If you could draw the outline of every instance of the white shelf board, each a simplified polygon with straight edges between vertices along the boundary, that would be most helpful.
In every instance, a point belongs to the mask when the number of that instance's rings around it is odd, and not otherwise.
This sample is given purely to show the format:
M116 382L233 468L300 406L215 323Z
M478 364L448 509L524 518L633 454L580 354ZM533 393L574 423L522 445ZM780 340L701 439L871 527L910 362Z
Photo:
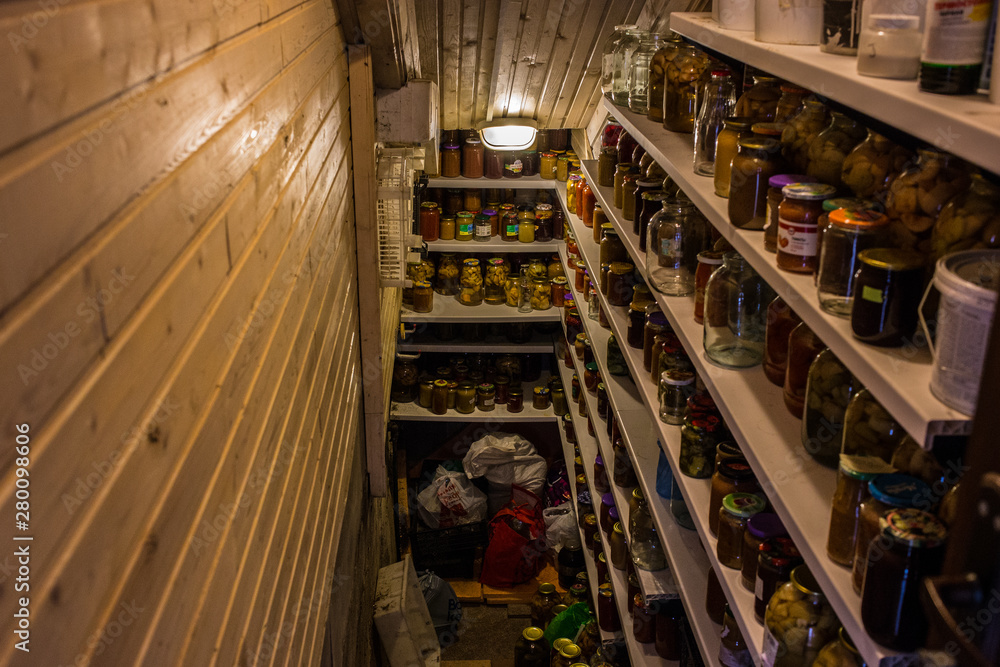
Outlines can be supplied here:
M487 189L491 188L504 189L553 189L563 182L553 179L544 179L536 175L527 177L494 179L482 178L477 179L461 177L454 178L434 177L428 178L428 188L480 188Z
M418 402L400 403L393 401L390 407L389 419L413 421L489 422L504 422L517 421L534 422L557 421L561 419L555 415L551 405L544 410L536 410L532 404L532 391L534 386L547 384L550 374L544 371L538 381L531 383L523 382L524 398L523 411L516 413L508 412L506 404L496 404L493 411L482 411L477 409L467 415L450 408L444 415L434 414L430 409L420 406Z
M427 242L427 250L433 252L495 253L540 253L553 254L564 244L562 240L542 241L534 241L530 243L523 243L519 241L505 241L498 237L492 237L488 242L469 240L465 241L443 240Z
M692 167L692 135L673 133L643 116L614 105L605 99L605 106L670 175L712 224L792 308L916 440L929 446L931 436L942 434L969 434L972 419L942 404L930 393L931 358L927 349L914 347L884 348L868 345L854 340L848 320L829 315L820 309L812 276L788 273L777 268L774 254L764 250L762 232L739 230L728 222L727 200L716 196L712 179L694 174ZM588 163L590 174L596 170Z
M534 333L529 341L523 343L512 343L505 338L496 336L487 336L483 341L475 342L464 341L459 337L449 341L442 341L427 333L417 333L397 342L396 349L401 352L452 353L482 353L485 349L492 353L553 353L554 347L551 335Z
M861 76L856 72L856 58L824 53L816 46L799 46L755 42L753 32L725 30L720 28L709 13L675 13L671 14L671 29L694 41L846 105L874 118L901 129L941 149L946 150L996 173L1000 173L1000 106L990 104L986 95L951 96L920 92L916 80L905 81Z
M716 401L731 432L754 470L766 493L840 619L869 665L879 665L882 660L892 661L897 654L882 648L867 635L860 620L860 598L853 592L849 571L828 559L825 549L832 499L836 483L835 472L818 464L805 451L801 444L801 421L790 414L784 405L781 388L770 383L759 366L738 370L724 368L713 363L704 354L702 325L695 322L693 297L667 297L652 290L654 296L686 350L702 380ZM645 275L645 258L638 250L638 237L631 232L631 224L622 218L619 210L612 207L608 214L637 265ZM697 515L700 506L706 515L709 489L698 490L693 481L681 475L682 489L693 517L707 530L707 516L703 521ZM739 594L744 593L737 573L727 568L717 568L723 588L738 607L746 605ZM741 628L749 642L762 640L762 630L755 636L746 634L749 628L762 626L753 618L751 599L749 616L741 620ZM680 445L666 436L665 442L671 463L676 465ZM715 541L706 530L703 541L713 554ZM662 423L663 435L668 435L670 426ZM605 188L598 190L598 198L608 194ZM655 394L648 394L646 400L652 404Z
M490 304L482 303L476 306L468 306L458 302L457 297L435 294L432 311L428 313L415 313L408 304L401 307L400 322L451 323L494 322L558 322L560 318L559 309L535 310L528 313L521 313L515 308L502 304Z

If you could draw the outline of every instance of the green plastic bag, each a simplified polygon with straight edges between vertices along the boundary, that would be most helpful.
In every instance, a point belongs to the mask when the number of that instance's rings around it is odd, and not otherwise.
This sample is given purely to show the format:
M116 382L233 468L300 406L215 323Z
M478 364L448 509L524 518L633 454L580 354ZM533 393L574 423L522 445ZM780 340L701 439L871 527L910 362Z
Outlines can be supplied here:
M574 640L582 626L594 619L586 603L578 602L566 609L551 620L543 635L550 645L557 639L565 637Z

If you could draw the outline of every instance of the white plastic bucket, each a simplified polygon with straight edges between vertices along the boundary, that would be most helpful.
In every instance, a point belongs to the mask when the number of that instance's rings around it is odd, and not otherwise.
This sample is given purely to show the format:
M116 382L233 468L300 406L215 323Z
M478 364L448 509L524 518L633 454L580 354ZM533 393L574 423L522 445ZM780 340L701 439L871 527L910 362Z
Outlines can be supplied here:
M930 383L930 390L941 402L969 416L974 415L982 371L997 298L997 286L1000 282L1000 250L971 250L953 253L938 260L933 280L924 295L920 310L920 323L931 346L934 362ZM924 317L923 308L932 288L936 288L940 294L933 335Z

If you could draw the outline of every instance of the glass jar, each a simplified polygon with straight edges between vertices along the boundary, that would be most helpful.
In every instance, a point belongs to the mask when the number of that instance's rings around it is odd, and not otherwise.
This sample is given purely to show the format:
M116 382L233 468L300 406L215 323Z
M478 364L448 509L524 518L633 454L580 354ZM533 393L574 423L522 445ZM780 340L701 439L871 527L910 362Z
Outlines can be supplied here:
M556 167L555 176L556 180L567 183L570 170L569 167L569 158L565 155L557 155L556 160Z
M694 372L674 369L661 373L659 404L659 419L665 423L676 425L683 424L687 398L693 393L694 388L695 376Z
M479 260L471 258L464 260L460 280L460 290L458 298L462 304L471 306L478 305L483 302L483 279Z
M718 516L718 529L717 556L721 565L738 570L741 569L742 548L747 522L750 518L764 510L767 503L761 496L751 493L731 493L723 498L722 505L717 512Z
M426 242L432 242L438 240L440 228L440 211L436 202L425 201L421 203L419 219L421 237Z
M635 26L624 27L622 36L618 39L611 57L611 93L610 98L614 104L624 107L628 107L629 85L629 78L632 55L639 46L644 31L640 30Z
M562 602L554 584L550 583L541 583L529 604L531 617L532 627L545 628L552 616L552 609Z
M614 445L613 449L614 457L614 462L612 474L612 478L615 485L623 489L631 488L635 487L637 483L635 471L627 450L620 439Z
M523 389L519 388L511 387L508 392L506 408L508 413L520 413L523 409Z
M950 200L941 210L931 232L930 249L930 261L935 262L945 255L961 250L985 248L995 248L1000 246L1000 185L983 174L972 174L971 187Z
M676 55L666 66L663 94L663 128L676 132L693 133L696 94L699 79L709 64L708 56L698 49L685 43L677 47Z
M417 396L419 372L415 361L416 357L405 357L397 355L394 363L390 394L392 401L400 403L412 402Z
M614 522L609 538L609 542L608 546L610 559L610 563L615 569L622 570L626 569L630 561L629 551L621 522Z
M686 296L695 290L695 275L698 264L698 254L707 244L706 221L691 201L676 199L663 199L660 211L653 215L648 226L646 265L649 284L658 291L669 296Z
M783 198L782 190L785 186L798 183L815 183L815 178L802 174L777 174L768 180L767 202L765 214L764 237L764 248L770 252L777 252L779 221L779 207ZM823 201L824 207L831 200Z
M596 198L589 183L584 180L581 184L578 194L578 205L581 215L579 215L586 227L593 228L593 213L596 206Z
M869 561L870 552L869 548L881 533L881 520L889 510L912 508L928 505L934 498L929 487L921 481L909 475L892 473L876 475L868 484L870 496L860 502L857 533L852 570L852 583L855 593L861 594L870 566L874 561Z
M607 299L610 306L628 306L632 297L632 275L635 268L633 264L629 262L615 262L610 265L610 270L608 274L608 282Z
M455 216L453 215L441 215L439 225L439 240L455 240L457 226Z
M461 161L462 157L459 145L455 143L450 143L442 146L441 153L441 158L440 175L444 178L456 178L461 176Z
M832 667L865 667L865 662L854 645L845 628L841 627L838 633L838 639L830 642L820 651L813 665L826 665Z
M544 386L535 386L532 393L533 399L532 405L534 409L542 411L548 409L550 404L550 390Z
M636 203L635 194L637 181L643 178L637 173L628 173L623 176L622 185L622 199L621 214L623 219L629 221L634 221L636 213Z
M531 286L530 301L532 310L546 310L552 307L551 287L551 283L546 277L540 276L536 276L532 278Z
M714 471L714 456L720 428L720 422L717 417L709 415L692 418L686 418L681 429L681 447L679 457L679 468L681 473L689 477L706 479L711 477Z
M683 41L676 33L672 32L662 39L657 50L651 58L649 68L647 118L653 121L663 123L663 100L665 80L665 74L671 62L677 55L678 48L683 45Z
M799 87L789 83L782 83L779 87L781 94L775 112L775 122L782 123L786 123L802 109L804 101L809 92L807 89Z
M647 605L641 594L636 594L633 599L632 631L636 642L647 644L655 642L655 621L656 617L655 604Z
M735 115L750 118L752 123L765 122L774 122L778 104L781 97L780 79L767 75L756 75L754 79L754 84L740 96L735 108Z
M474 216L473 240L479 242L488 242L492 234L492 227L490 217L481 211Z
M637 486L633 493L633 497L636 501L635 507L630 508L629 519L630 528L629 535L629 541L630 553L633 565L639 569L649 571L660 571L667 567L666 555L657 532L648 504L640 489Z
M466 139L463 145L462 162L462 176L466 178L482 178L484 175L484 164L485 152L481 140L471 137Z
M603 224L601 229L602 235L600 243L600 265L609 264L613 262L624 262L630 260L630 256L626 248L613 224L609 222Z
M472 240L474 233L474 214L469 211L460 211L456 216L456 228L455 241L468 241Z
M504 288L505 298L505 305L516 308L519 306L521 298L520 281L520 275L515 273L509 273L505 282Z
M874 211L838 209L829 213L829 225L824 231L817 278L817 290L820 306L824 311L840 317L849 317L853 306L854 277L858 267L858 254L867 249L885 246L887 242L888 218L880 213Z
M827 108L820 100L810 97L803 102L802 109L794 116L788 122L782 133L781 142L783 156L796 172L805 172L809 163L809 147L818 134L829 125L829 117Z
M523 205L518 208L517 219L518 217L518 240L523 243L532 243L535 239L535 215L534 208L529 205Z
M464 209L464 200L462 190L457 188L451 188L447 190L444 198L443 213L445 215L455 216L460 211Z
M558 276L551 279L550 284L552 299L552 305L556 307L561 308L565 306L567 294L572 298L569 288L567 278L563 276Z
M824 466L837 468L842 443L845 412L851 399L861 385L828 347L817 355L809 368L805 391L801 436L803 446L810 455Z
M844 209L850 212L879 212L883 206L874 200L852 197L833 197L823 201L823 213L820 217L818 223L817 256L821 258L823 237L830 226L830 214L837 209Z
M581 650L579 646L573 643L570 643L562 646L559 650L558 655L551 664L552 667L572 667L572 665L579 663L579 659L581 655Z
M607 632L615 632L620 630L620 622L617 609L614 600L614 592L611 583L604 583L599 586L598 591L598 607L597 612L599 624L601 629Z
M765 322L767 306L774 298L773 290L767 284L737 252L727 252L723 258L723 265L712 274L706 288L703 344L707 356L720 365L730 368L748 367L761 363L764 356Z
M861 28L858 44L857 73L864 76L897 79L916 79L921 69L920 59L923 37L921 22L923 18L921 5L907 6L913 12L921 12L914 16L910 12L886 14L870 9L872 3L863 7L861 14Z
M507 211L502 214L500 224L500 236L503 241L510 242L518 241L519 235L519 227L517 213L514 211Z
M791 571L803 562L801 555L791 539L786 537L776 537L764 541L758 551L758 562L754 589L755 593L754 614L757 621L763 623L765 619L765 613L769 602L778 588L790 580Z
M431 411L435 414L442 415L447 412L447 408L449 385L448 381L443 379L434 380L432 391L431 402Z
M753 659L731 610L727 602L723 619L718 662L723 667L750 667L754 664Z
M654 55L664 42L662 36L657 33L642 33L639 45L632 54L630 64L628 106L632 112L645 115L648 111L651 62Z
M859 523L860 504L870 496L869 483L879 472L888 472L891 468L878 466L874 469L869 469L872 459L845 456L841 458L837 478L837 483L831 505L831 515L826 548L828 557L836 563L849 567L853 566Z
M857 297L852 300L851 327L855 337L872 345L892 347L902 345L913 337L917 323L917 312L923 292L924 256L917 252L892 248L872 248L858 253L859 266L854 279L854 292Z
M633 298L633 302L630 305L628 314L627 333L626 341L629 347L637 349L642 349L643 343L644 329L646 318L646 310L647 304L640 302L636 302Z
M804 172L838 189L843 186L841 178L843 164L848 154L865 138L866 129L842 113L832 111L830 124L818 134L808 148L808 164Z
M598 160L598 185L605 187L613 187L616 168L618 161L617 147L613 146L607 146L602 148Z
M709 250L697 253L697 265L695 276L694 318L697 323L703 324L704 318L705 288L712 273L723 264L723 253Z
M761 545L769 539L781 537L787 537L787 532L777 514L766 512L761 512L748 519L741 551L741 583L746 590L754 592Z
M626 175L638 175L639 166L633 163L619 162L616 166L616 170L614 176L614 185L613 206L618 209L622 209L623 203L623 192L624 180ZM569 204L570 211L574 208L573 204Z
M503 177L505 156L505 153L491 148L484 149L484 172L483 177L489 179L499 179Z
M787 366L788 338L794 328L801 323L801 319L796 314L781 297L776 297L768 306L766 321L765 342L765 354L763 364L765 374L772 383L780 386L784 385Z
M868 554L870 568L865 578L861 599L861 618L865 629L874 640L891 650L908 652L924 646L929 628L920 596L924 578L940 574L944 559L944 548L947 530L944 524L932 514L915 509L900 509L888 512L882 520L884 524L880 538L872 542Z
M502 178L520 178L524 169L524 163L523 159L524 153L521 151L507 151L502 154Z
M539 153L539 174L542 179L551 180L556 178L556 154L549 151Z
M633 24L621 24L615 26L613 31L605 41L602 48L602 71L601 86L602 94L609 99L612 99L612 93L615 69L614 67L617 48L622 40L626 35L627 31L637 29L637 26Z
M661 312L655 311L651 313L647 312L646 322L643 333L643 366L646 371L652 371L653 351L656 336L672 332L665 315Z
M583 380L584 386L589 393L596 394L598 384L601 382L600 374L596 361L585 362L585 371Z
M737 153L739 140L753 137L751 129L752 123L750 119L746 117L731 116L725 119L723 127L717 138L713 171L714 186L716 195L725 198L729 198L732 162Z
M633 232L639 236L638 247L640 251L646 251L646 237L648 233L648 226L655 214L662 210L662 202L670 198L666 192L659 189L660 181L640 181L639 184L652 183L653 189L642 189L642 185L637 185L633 225Z
M857 56L862 14L861 2L853 0L823 0L822 22L823 26L820 42L820 51L841 55Z
M477 408L482 411L491 411L495 409L495 386L491 383L480 383L477 388ZM510 392L508 392L508 404L510 397Z
M459 382L456 390L455 407L456 411L463 414L468 414L474 412L476 405L476 393L475 386L470 382Z
M736 88L731 71L723 68L711 70L709 79L703 83L700 92L700 100L694 127L694 143L693 166L695 174L705 176L714 176L717 139L723 129L726 119L732 116L736 101Z
M434 291L430 282L424 281L416 281L413 285L413 311L419 313L430 313L433 308L433 297Z
M774 593L768 605L765 620L764 654L762 662L773 667L810 667L814 662L821 648L835 638L840 624L833 610L807 566L801 564L791 572L790 580Z
M655 651L658 656L666 660L677 661L681 660L681 650L683 635L682 624L685 617L682 602L677 599L669 599L659 603L659 610L656 616L655 627Z
M487 261L486 275L484 283L484 298L486 303L496 305L506 303L505 286L509 276L507 264L502 258L494 257Z
M844 417L844 433L841 453L854 456L875 456L889 463L893 453L905 436L905 431L879 402L867 388L861 388L854 395L848 404Z
M835 189L828 185L812 183L806 184L798 183L784 186L782 190L783 198L778 208L778 242L776 263L779 269L800 273L814 273L817 265L817 249L818 221L823 212L822 202L834 195Z
M786 407L793 416L802 420L807 382L810 368L813 361L825 347L821 339L803 322L797 325L789 335L785 381L783 385L783 399Z
M726 496L735 493L755 493L761 490L752 469L746 459L740 456L720 460L715 462L715 470L712 476L710 497L708 506L709 522L709 528L712 535L718 537L720 512L723 508L723 501Z
M510 382L510 376L499 372L494 375L493 381L495 388L495 403L500 404L506 404L509 396Z
M729 192L728 215L730 223L737 228L759 230L763 229L766 219L767 192L769 179L776 174L781 166L781 161L778 141L770 138L751 137L739 140L737 153L732 161Z
M716 572L714 566L710 566L708 573L706 591L706 602L705 606L709 617L714 623L720 624L724 621L725 609L728 603L726 596L721 586Z
M869 129L866 138L849 153L843 162L841 176L842 181L858 198L874 198L888 190L891 182L911 163L915 156L914 152L900 146L884 136Z

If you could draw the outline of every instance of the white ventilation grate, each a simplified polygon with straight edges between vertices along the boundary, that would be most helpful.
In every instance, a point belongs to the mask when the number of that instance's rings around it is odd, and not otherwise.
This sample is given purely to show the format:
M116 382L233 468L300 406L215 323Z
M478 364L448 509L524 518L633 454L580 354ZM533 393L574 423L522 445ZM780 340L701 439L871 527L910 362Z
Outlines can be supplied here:
M377 217L380 273L384 286L403 286L408 252L410 247L420 243L419 237L411 233L413 214L413 148L386 148L381 151L377 165Z

